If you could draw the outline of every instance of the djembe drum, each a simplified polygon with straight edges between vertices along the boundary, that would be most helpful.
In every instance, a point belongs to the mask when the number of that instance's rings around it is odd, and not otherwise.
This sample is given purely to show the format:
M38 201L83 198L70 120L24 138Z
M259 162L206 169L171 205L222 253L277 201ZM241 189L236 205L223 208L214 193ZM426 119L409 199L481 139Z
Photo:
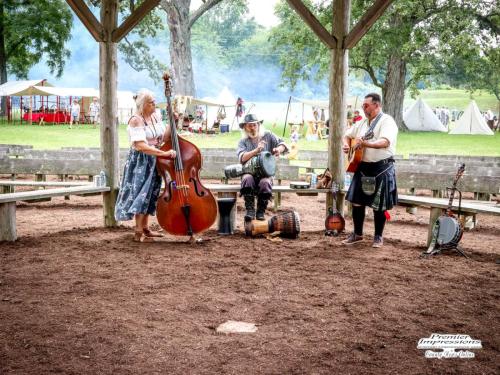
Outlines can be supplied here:
M233 178L242 176L244 174L250 174L257 178L271 177L275 175L276 169L276 162L275 158L269 151L264 151L259 154L253 157L244 164L236 164L230 165L224 168L224 171L226 178Z
M289 211L274 216L266 221L253 220L245 224L245 232L247 236L255 236L261 234L278 232L281 237L296 239L300 233L300 219L299 214L295 211Z
M226 197L222 197L217 199L219 219L218 222L218 233L222 235L229 235L234 233L234 220L235 212L234 208L236 200L236 198Z

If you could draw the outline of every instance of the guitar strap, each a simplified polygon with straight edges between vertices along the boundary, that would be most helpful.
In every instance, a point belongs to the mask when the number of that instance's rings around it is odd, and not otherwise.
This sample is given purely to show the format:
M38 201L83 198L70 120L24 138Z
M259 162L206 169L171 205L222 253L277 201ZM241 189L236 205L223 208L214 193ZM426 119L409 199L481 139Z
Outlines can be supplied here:
M381 117L382 117L383 113L381 110L378 115L376 117L371 123L365 134L365 136L374 130L374 129Z

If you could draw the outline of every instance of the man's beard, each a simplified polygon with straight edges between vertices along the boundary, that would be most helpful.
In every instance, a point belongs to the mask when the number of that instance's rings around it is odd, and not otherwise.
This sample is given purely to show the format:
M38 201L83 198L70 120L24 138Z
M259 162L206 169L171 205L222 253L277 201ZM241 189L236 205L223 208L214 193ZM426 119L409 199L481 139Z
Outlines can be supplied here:
M246 133L249 138L257 138L259 134L259 129L257 128L255 129L247 130Z

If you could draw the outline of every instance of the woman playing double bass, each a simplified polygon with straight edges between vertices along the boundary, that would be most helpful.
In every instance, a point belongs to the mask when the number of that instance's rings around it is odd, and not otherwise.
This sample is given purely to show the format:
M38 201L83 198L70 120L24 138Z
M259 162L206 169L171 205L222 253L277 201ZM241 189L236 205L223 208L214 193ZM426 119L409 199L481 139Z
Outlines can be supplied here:
M135 217L134 241L143 242L153 242L155 237L163 236L149 229L149 216L155 214L162 180L156 169L157 157L171 159L176 158L176 152L172 150L160 150L161 145L170 137L170 126L163 124L161 118L155 114L155 101L153 93L145 89L141 89L134 98L136 103L136 114L130 118L127 129L129 140L131 146L125 166L120 189L115 209L115 218L119 221L130 220Z

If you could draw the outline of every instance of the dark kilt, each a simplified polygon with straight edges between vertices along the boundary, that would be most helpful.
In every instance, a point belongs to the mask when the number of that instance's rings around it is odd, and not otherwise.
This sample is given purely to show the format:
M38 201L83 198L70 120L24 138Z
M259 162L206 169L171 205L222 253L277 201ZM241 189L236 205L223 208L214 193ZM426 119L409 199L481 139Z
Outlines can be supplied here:
M352 203L364 206L369 206L376 210L381 211L390 210L393 206L397 204L397 190L394 161L391 157L377 162L361 162L357 170L354 174L346 196L346 199ZM376 177L375 194L367 195L362 191L361 180L362 175L370 177Z

